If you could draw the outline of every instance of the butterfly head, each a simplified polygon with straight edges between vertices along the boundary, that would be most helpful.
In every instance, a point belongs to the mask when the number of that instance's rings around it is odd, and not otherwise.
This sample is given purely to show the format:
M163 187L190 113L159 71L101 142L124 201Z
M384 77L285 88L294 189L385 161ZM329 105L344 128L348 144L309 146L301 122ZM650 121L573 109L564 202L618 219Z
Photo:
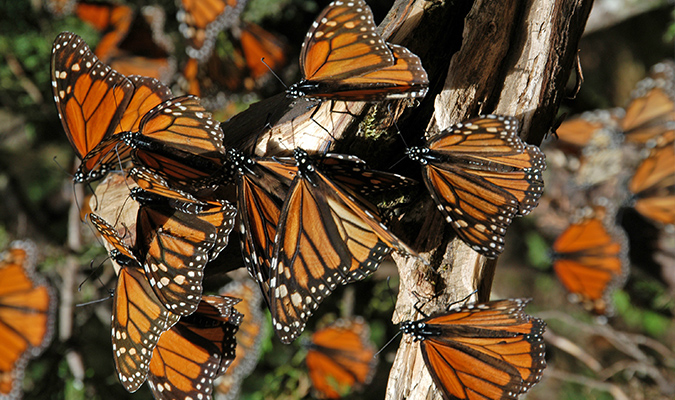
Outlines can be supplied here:
M230 148L227 152L227 159L232 163L232 169L241 174L245 173L247 171L252 172L252 169L254 162L251 158L245 155L234 148Z
M418 162L423 165L428 164L427 155L429 152L429 148L419 147L411 147L405 152L411 160Z
M98 180L102 178L111 170L110 166L107 164L101 164L99 168L89 171L85 171L82 164L75 173L72 180L76 183L84 183Z
M440 328L432 326L427 324L421 320L417 321L406 321L402 323L400 329L403 333L412 335L414 341L421 341L431 336L440 336L442 333Z
M316 169L310 158L308 153L304 150L297 147L294 151L294 156L298 169L298 173L306 179L310 179L314 172L315 174Z
M308 101L310 99L306 97L308 90L306 89L313 89L316 85L309 83L304 79L299 82L292 85L286 90L286 94L288 98L304 98Z

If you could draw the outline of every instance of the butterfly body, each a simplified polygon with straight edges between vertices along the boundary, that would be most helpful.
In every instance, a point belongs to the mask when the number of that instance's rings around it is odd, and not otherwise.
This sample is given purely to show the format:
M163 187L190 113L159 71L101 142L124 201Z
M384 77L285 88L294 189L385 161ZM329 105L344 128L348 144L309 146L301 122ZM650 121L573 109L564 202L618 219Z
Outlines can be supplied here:
M541 172L545 169L545 157L537 147L523 143L517 135L517 121L509 117L487 115L465 121L446 130L428 142L426 146L409 148L407 152L410 159L421 164L424 181L431 196L448 223L452 224L460 237L475 250L490 258L496 257L503 251L505 231L515 216L527 215L535 208L543 192L544 183Z
M542 320L530 317L522 311L528 301L524 299L512 299L476 304L470 304L443 314L401 324L401 330L420 344L425 363L437 388L443 393L444 399L451 400L480 398L487 399L515 399L521 394L527 391L540 380L545 367L543 335L545 324Z
M304 79L288 88L287 95L296 98L354 101L378 101L394 99L423 97L426 93L428 85L428 78L419 58L404 47L387 43L377 34L372 12L364 0L332 1L316 19L306 36L300 55L300 67Z

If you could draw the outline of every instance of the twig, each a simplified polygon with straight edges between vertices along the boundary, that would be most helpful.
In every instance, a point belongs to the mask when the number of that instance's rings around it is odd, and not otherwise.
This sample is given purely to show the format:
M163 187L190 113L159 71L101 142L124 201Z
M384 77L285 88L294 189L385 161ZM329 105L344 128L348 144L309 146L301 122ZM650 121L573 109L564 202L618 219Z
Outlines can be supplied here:
M562 371L549 366L546 374L547 378L557 379L576 383L594 389L605 391L611 394L616 400L629 400L629 397L617 385L610 383L602 382L583 376Z
M547 330L544 334L544 338L546 342L577 358L593 371L599 373L603 368L601 364L595 359L589 355L587 351L583 349L568 339L557 335L550 330Z

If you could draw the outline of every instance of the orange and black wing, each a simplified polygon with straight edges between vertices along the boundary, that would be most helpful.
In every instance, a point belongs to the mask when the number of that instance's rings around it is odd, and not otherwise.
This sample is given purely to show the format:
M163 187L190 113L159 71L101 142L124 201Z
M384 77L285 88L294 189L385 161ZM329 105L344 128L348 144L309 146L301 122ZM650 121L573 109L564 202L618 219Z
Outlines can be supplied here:
M124 5L102 2L98 2L78 1L75 12L78 17L92 26L97 30L103 34L96 47L95 54L104 62L108 62L113 55L118 51L118 45L127 35L134 19L134 13L131 7Z
M251 77L255 80L269 73L268 65L274 72L286 64L286 42L279 37L263 29L259 26L251 23L243 23L239 36L242 52ZM264 63L260 60L264 58Z
M165 198L171 207L190 214L194 214L205 208L209 203L198 199L191 194L182 190L171 187L169 183L163 178L145 167L139 166L135 166L130 170L129 174L141 190Z
M417 255L385 227L371 204L335 183L315 167L307 153L297 148L294 153L299 171L292 183L280 214L273 255L270 267L270 307L274 329L283 343L291 343L303 330L306 322L316 308L338 286L362 279L373 273L391 249L410 255Z
M236 309L245 316L242 321L235 336L237 344L236 357L222 376L217 379L215 389L219 394L218 398L222 400L229 400L238 399L242 381L252 372L257 364L261 349L262 340L267 337L265 319L260 307L262 299L260 291L252 281L245 277L245 280L231 282L219 291L222 296L240 298L241 302L236 305Z
M56 304L56 298L50 286L34 272L37 250L32 242L13 242L8 250L1 255L0 264L0 398L16 399L21 397L21 382L28 359L38 356L51 341Z
M131 81L98 60L81 38L69 32L64 32L57 37L53 45L51 65L52 88L58 113L67 136L78 157L82 159L96 149L103 140L111 137L118 129L119 123L134 93L134 86ZM82 165L81 169L85 175L92 174L99 178L105 173L106 165L101 165L98 157L89 156L87 163ZM103 169L101 173L95 175L97 169ZM96 154L106 155L97 150Z
M315 393L315 397L336 399L343 397L353 390L369 383L374 373L376 362L374 345L370 340L370 334L369 327L361 317L347 320L340 320L316 332L312 335L306 359L306 363Z
M309 31L303 44L300 56L300 66L304 80L288 89L288 96L353 101L370 101L409 97L423 97L427 92L428 78L418 57L403 47L385 43L377 33L371 10L363 0L357 0L348 2L332 2L317 18Z
M577 297L589 311L599 314L611 314L611 303L609 297L613 289L622 285L626 278L627 272L627 243L617 228L613 235L605 227L602 220L597 218L590 218L569 226L556 240L553 245L554 257L553 268L560 281L570 293Z
M144 140L149 139L155 143L163 146L190 154L207 157L211 157L225 154L223 143L223 133L218 122L202 107L198 98L193 96L184 96L168 100L148 111L140 121L138 134L125 138L133 148L141 146Z
M173 313L163 306L155 294L151 285L140 266L123 267L119 273L113 301L112 332L113 356L119 379L127 391L134 392L145 382L153 352L160 336L178 322L179 316Z
M236 339L235 335L243 316L232 307L240 300L232 297L204 296L197 309L192 315L182 317L178 323L162 334L155 348L149 368L148 381L155 399L202 399L207 400L212 398L213 380L226 371L235 358Z
M465 121L450 128L431 140L425 148L416 147L408 150L410 158L422 164L424 181L438 208L462 239L476 251L490 258L497 257L503 250L505 233L514 216L526 215L535 208L543 192L544 183L542 173L546 166L544 154L535 146L523 143L517 135L517 121L509 117L487 115Z
M529 300L512 299L476 304L471 304L442 315L402 324L401 329L419 342L426 365L436 386L447 400L492 399L514 399L526 392L541 379L545 366L543 333L546 325L542 320L530 317L522 311Z
M269 304L270 263L274 249L274 241L276 236L282 205L291 182L297 171L297 167L288 160L262 159L254 160L231 148L228 153L228 157L236 172L237 198L237 208L239 212L241 245L244 263L250 274L259 284L265 300Z
M215 44L217 35L223 30L233 25L239 20L239 16L246 4L246 0L181 0L177 18L180 23L179 29L187 41L186 51L189 57L199 60L204 61L210 56Z
M634 98L626 108L624 117L621 121L621 127L625 134L627 141L637 143L645 143L657 137L667 130L671 124L675 121L675 101L664 88L658 87L653 87L646 91L638 97Z
M138 213L136 244L137 252L156 295L163 305L174 313L183 316L188 315L195 311L201 298L203 273L206 263L217 255L226 246L228 236L234 225L236 210L226 201L210 202L208 207L195 214L186 213L164 204L153 202L141 206Z
M643 160L636 170L629 184L629 189L635 196L633 207L645 217L662 224L675 224L675 130L671 129L656 137L657 145L647 158Z

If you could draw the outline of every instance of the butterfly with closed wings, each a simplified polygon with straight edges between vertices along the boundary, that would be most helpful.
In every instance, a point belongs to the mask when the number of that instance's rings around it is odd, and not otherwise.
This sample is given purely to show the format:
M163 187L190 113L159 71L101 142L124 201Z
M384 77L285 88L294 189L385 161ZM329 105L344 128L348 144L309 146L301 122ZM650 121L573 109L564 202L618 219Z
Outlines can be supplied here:
M300 57L301 81L291 86L287 91L288 97L304 97L310 99L356 101L379 101L406 98L421 98L426 94L429 80L419 58L404 47L386 42L377 34L372 12L367 4L362 0L336 1L330 3L319 15L308 32L302 46Z

